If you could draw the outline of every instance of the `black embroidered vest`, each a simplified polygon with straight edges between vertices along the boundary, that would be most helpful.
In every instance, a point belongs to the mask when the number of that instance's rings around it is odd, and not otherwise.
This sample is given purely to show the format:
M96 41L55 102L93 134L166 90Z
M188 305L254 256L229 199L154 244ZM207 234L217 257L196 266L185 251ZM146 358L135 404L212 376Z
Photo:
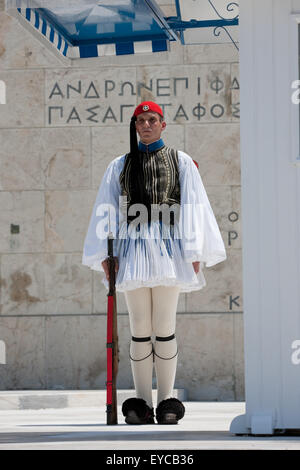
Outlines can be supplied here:
M174 215L177 220L179 216L180 194L179 171L178 153L175 149L164 146L153 152L145 151L140 151L139 156L142 160L143 173L144 177L144 186L152 205L160 205L159 219L162 220L163 205L174 206L170 212L170 224L174 225ZM130 173L131 161L127 154L125 158L124 166L120 174L121 195L127 198L126 204L122 208L127 213L132 204L130 194ZM158 217L152 211L152 216L147 220L154 220ZM133 218L127 215L127 221Z

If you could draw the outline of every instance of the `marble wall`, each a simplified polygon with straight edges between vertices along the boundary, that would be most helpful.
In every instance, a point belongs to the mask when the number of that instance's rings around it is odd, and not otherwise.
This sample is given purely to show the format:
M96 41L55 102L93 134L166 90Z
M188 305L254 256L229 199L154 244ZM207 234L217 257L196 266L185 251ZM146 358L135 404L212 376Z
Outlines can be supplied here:
M244 398L243 369L242 244L240 198L239 111L239 86L238 53L231 44L187 46L171 43L171 52L121 57L105 57L94 62L83 60L68 67L4 12L4 2L0 2L0 79L6 83L6 105L0 105L0 227L0 340L6 344L6 365L0 364L0 389L92 389L105 387L105 369L106 292L101 281L102 275L81 265L82 247L95 197L105 168L113 158L126 152L129 144L129 118L135 106L144 99L154 99L165 108L167 124L164 139L166 143L187 152L196 160L227 249L228 261L204 270L207 286L195 293L181 294L178 307L177 333L179 344L179 354L176 386L186 388L190 399L209 400L240 400ZM120 347L119 388L133 387L128 357L129 337L128 315L123 294L118 293ZM161 0L160 4L167 17L175 13L173 1Z

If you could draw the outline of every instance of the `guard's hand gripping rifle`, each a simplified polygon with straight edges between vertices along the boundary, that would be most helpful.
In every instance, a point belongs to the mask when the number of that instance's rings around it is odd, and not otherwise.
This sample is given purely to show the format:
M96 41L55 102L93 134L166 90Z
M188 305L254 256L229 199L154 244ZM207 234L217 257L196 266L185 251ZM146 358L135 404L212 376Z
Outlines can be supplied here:
M107 258L109 273L109 291L107 295L108 298L107 311L107 380L106 384L107 390L107 425L118 424L117 409L117 394L116 383L118 367L118 344L117 321L117 306L116 299L115 278L116 274L115 269L115 259L113 255L113 236L111 231L108 236L108 258Z

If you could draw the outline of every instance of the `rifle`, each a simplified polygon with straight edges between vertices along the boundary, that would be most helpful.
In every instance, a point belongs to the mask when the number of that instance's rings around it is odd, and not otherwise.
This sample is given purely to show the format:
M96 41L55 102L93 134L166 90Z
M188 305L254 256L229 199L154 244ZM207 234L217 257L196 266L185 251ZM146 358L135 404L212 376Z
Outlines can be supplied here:
M106 384L107 390L107 425L111 425L118 424L117 409L117 397L116 382L118 367L118 344L117 321L117 308L115 282L115 260L113 254L113 236L111 232L109 232L108 239L108 259L107 259L109 271L109 291L107 295L108 298L107 309L107 380Z

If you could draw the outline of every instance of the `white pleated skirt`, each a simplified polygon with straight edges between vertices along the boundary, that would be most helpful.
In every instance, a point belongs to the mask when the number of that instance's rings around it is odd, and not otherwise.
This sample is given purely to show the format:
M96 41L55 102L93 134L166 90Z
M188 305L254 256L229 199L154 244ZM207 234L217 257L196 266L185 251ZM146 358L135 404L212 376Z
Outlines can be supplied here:
M195 273L192 263L184 260L180 233L178 225L168 226L159 221L153 221L150 223L146 223L134 226L125 222L120 226L118 236L116 240L114 256L118 256L119 268L116 278L116 290L120 292L144 287L167 286L175 286L180 287L180 293L195 291L203 288L207 284L202 271L203 263L201 262L198 274ZM105 277L102 281L108 290L108 282Z

